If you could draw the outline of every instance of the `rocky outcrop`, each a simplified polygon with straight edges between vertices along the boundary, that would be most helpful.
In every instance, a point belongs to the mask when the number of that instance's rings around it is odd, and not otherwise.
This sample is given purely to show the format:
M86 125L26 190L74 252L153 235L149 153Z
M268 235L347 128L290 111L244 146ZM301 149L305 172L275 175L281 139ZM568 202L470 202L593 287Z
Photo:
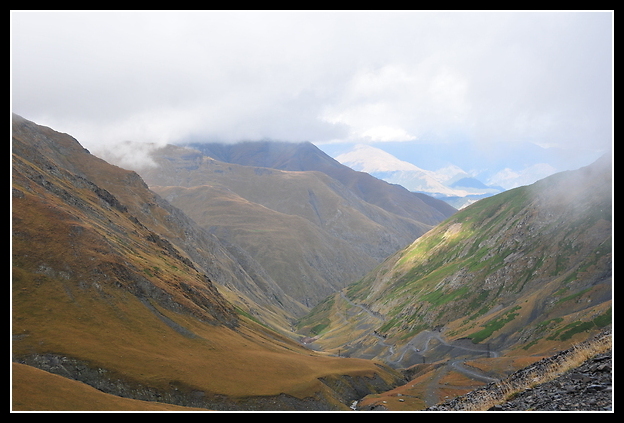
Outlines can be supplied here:
M612 388L612 377L613 371L612 362L611 331L609 329L583 343L536 362L529 366L515 372L503 381L491 383L482 388L444 403L429 407L424 411L455 411L478 410L501 411L608 411L612 410L613 393ZM548 378L548 374L552 373L554 368L564 366L574 355L586 348L590 351L595 347L600 352L585 360L579 365ZM544 378L550 379L542 383L538 382Z
M607 353L598 355L586 361L579 367L559 377L554 380L526 390L517 394L510 400L498 405L493 406L489 410L498 411L612 411L613 392L612 387L612 350Z

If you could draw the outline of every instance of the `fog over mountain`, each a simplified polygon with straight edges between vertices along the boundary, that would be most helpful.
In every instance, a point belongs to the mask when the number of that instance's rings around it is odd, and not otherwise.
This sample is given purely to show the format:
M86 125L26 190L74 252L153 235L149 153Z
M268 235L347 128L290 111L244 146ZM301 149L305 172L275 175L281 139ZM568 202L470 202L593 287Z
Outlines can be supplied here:
M532 184L491 196L458 211L441 201L346 167L310 143L253 142L139 147L141 159L134 164L145 175L111 164L86 150L76 139L13 114L12 133L12 407L19 410L201 409L208 410L354 410L360 402L416 411L506 375L562 348L567 348L612 325L612 155L606 155L588 167L557 173ZM442 173L451 187L482 188L482 183L449 166ZM354 270L365 277L339 273ZM117 157L128 161L128 149Z
M309 331L324 348L340 348L353 356L382 359L394 366L406 366L433 361L442 357L455 359L472 354L487 354L488 359L510 353L546 351L556 342L567 343L574 337L580 339L610 323L612 319L612 210L612 156L606 155L590 165L576 170L557 173L530 185L517 188L484 199L461 210L407 247L386 260L361 280L317 306L301 323L301 328Z

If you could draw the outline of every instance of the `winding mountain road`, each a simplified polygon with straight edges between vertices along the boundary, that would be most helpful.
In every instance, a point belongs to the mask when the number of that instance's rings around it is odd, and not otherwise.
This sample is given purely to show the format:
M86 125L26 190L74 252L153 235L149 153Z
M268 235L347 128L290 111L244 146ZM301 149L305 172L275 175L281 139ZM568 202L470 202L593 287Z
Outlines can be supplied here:
M433 339L438 340L441 344L457 349L461 349L466 351L479 353L481 354L486 353L492 357L499 357L500 353L497 351L486 350L477 348L470 348L453 343L449 343L442 337L440 332L434 331L424 331L415 336L413 339L419 336L424 333L426 337L425 345L421 352L426 352L429 347L429 342ZM412 341L408 342L408 346L409 345Z
M376 338L378 344L384 348L384 352L375 357L398 369L409 367L414 364L440 361L446 359L445 365L438 370L427 384L426 394L423 399L428 406L433 405L440 401L439 395L440 389L447 389L447 385L441 385L440 381L451 371L456 371L475 381L490 383L498 380L473 367L466 365L464 361L486 356L491 357L500 357L500 352L491 350L487 345L472 345L467 341L447 341L440 330L425 330L412 337L408 342L399 347L391 342L383 335L372 329L368 329L367 334ZM340 292L340 298L352 307L356 307L367 313L371 317L382 322L386 321L384 316L371 310L364 305L356 303L349 299L344 292ZM348 325L348 315L339 316ZM356 407L357 401L352 407Z
M384 355L384 360L399 367L407 367L413 363L404 363L405 355L410 352L412 352L422 357L424 363L425 357L425 353L432 349L430 341L435 340L440 344L455 350L462 350L462 355L466 355L470 358L486 354L490 357L500 357L500 352L481 348L473 348L461 345L456 342L447 342L438 331L423 331L415 336L406 344L397 351L395 345L387 343L383 337L376 333L371 334L378 339L380 344L388 348L388 353ZM391 358L399 353L401 355L397 358Z
M348 303L352 306L361 308L363 310L367 313L372 317L382 321L386 321L384 317L378 313L374 312L368 308L360 304L355 303L348 298L344 293L342 290L340 293L342 299Z
M388 352L382 358L390 364L399 367L408 367L410 364L403 362L407 353L412 352L422 357L424 363L425 357L425 353L430 350L430 342L434 340L447 347L465 352L470 357L479 356L486 354L490 357L500 357L500 352L481 348L472 348L464 345L460 345L456 342L447 342L440 331L435 330L431 331L422 331L416 335L401 348L397 351L395 345L386 342L386 338L374 331L370 334L378 339L379 344L387 348ZM450 360L449 364L453 366L458 370L470 377L485 381L492 381L493 379L483 375L478 375L473 371L468 370L455 360ZM384 316L374 312L365 306L351 301L341 290L340 294L342 299L352 306L360 308L372 317L381 321L385 321ZM391 358L400 352L399 358Z
M388 352L381 358L389 364L398 368L403 367L408 367L413 364L415 355L410 356L408 362L404 361L406 354L412 352L421 357L425 363L425 354L434 350L440 345L454 350L458 357L447 360L444 366L434 373L433 378L428 381L423 399L428 406L434 405L441 400L440 389L447 389L449 387L440 383L450 371L455 371L473 380L486 383L494 382L499 380L485 374L478 369L464 364L467 359L482 357L485 353L490 357L500 357L500 352L460 345L456 342L448 342L439 331L423 331L415 336L404 346L399 349L400 355L396 360L391 358L397 354L395 346L387 343L383 337L376 333L372 334L378 339L380 344L388 348ZM438 345L430 344L434 340ZM470 390L473 387L465 387Z
M485 375L481 372L476 369L472 368L472 369L467 368L464 364L464 360L452 360L447 363L448 365L456 370L461 373L473 379L488 383L492 382L496 382L500 379L490 377Z

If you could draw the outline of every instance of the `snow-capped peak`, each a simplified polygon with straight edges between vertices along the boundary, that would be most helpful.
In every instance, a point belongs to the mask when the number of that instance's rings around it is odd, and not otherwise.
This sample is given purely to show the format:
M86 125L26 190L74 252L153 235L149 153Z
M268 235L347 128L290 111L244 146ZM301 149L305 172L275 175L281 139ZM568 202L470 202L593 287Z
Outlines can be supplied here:
M404 171L424 171L411 163L401 160L389 153L377 148L364 144L358 144L350 151L335 157L337 161L355 170L371 173L381 172Z
M471 178L470 174L454 164L450 164L440 169L433 171L422 169L411 163L401 160L389 153L378 148L363 144L358 144L348 152L334 157L337 161L355 170L365 172L390 183L401 185L410 191L426 193L437 198L448 198L454 206L460 208L481 197L491 195L500 191L495 188L467 186L457 187L450 186L463 178Z
M435 171L436 178L442 183L446 185L449 185L458 180L467 177L472 176L456 165L451 164Z
M362 171L370 174L391 183L399 184L412 191L442 194L443 195L467 195L467 192L452 189L444 185L438 181L436 173L432 171L422 169L411 163L401 160L389 153L369 145L361 144L357 144L351 151L334 157L337 161L355 170Z

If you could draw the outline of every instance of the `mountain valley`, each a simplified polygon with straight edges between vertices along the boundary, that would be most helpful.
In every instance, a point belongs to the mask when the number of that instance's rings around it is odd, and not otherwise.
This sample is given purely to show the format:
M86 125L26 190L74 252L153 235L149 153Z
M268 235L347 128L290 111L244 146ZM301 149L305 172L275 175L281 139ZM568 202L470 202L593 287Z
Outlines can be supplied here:
M412 212L410 216L402 216L365 201L339 182L320 171L295 171L222 162L205 155L199 150L186 147L169 146L152 152L151 157L159 166L141 171L142 176L154 191L185 213L199 224L230 244L238 246L258 262L275 283L303 307L308 309L332 293L344 288L346 284L362 276L387 257L430 229L433 222L441 220L454 211L446 208L445 215L424 203L414 195L413 200L425 213Z
M458 211L441 200L416 193L346 167L308 143L250 142L246 143L166 145L149 150L154 165L127 171L114 156L92 155L73 138L13 115L12 232L12 314L13 406L21 410L240 410L349 410L384 403L384 410L421 410L480 387L582 341L610 326L612 311L612 158L608 156L591 165L485 198Z

